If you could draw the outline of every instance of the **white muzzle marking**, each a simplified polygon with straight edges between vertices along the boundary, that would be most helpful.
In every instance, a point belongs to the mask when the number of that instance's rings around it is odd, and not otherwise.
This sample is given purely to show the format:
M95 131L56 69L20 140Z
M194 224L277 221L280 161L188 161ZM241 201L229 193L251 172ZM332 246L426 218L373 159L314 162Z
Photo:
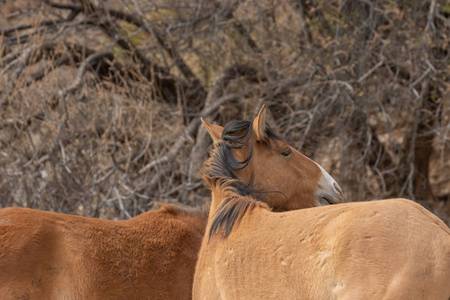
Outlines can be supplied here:
M318 188L316 192L316 197L319 206L338 203L345 202L345 198L342 190L339 185L324 168L315 162L320 169L322 173L322 177L320 179L318 184Z

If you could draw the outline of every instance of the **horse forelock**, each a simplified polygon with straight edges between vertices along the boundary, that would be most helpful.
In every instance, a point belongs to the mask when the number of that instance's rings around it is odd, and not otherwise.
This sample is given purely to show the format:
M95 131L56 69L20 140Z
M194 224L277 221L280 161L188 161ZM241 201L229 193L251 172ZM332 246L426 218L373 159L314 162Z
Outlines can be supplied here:
M203 176L206 181L211 187L228 186L232 186L238 194L247 195L249 191L243 186L247 186L240 181L236 175L235 171L245 168L248 164L252 155L252 143L248 143L252 137L251 122L245 121L233 121L225 125L222 134L222 139L217 143L203 169ZM240 161L235 158L232 153L232 150L244 149L248 147L248 155L244 160Z
M233 121L226 124L222 133L222 139L217 143L203 169L203 177L210 187L216 189L223 189L227 191L228 196L225 197L215 215L209 235L210 237L224 229L224 236L227 236L231 231L233 227L242 217L247 211L251 211L255 207L267 204L257 201L268 193L258 189L253 186L253 175L250 176L249 182L245 183L237 178L236 171L241 170L248 166L253 154L253 143L250 142L253 135L252 126L252 122L246 121ZM270 148L273 141L282 139L278 137L266 124L265 137L263 144ZM248 149L248 154L242 161L236 160L231 151L240 149Z
M211 187L217 187L223 184L234 187L237 193L243 196L252 195L255 191L251 188L252 184L251 180L246 184L239 180L236 175L235 171L244 169L249 163L252 157L253 151L253 144L249 142L253 135L252 128L252 122L246 121L231 121L225 125L222 134L222 140L217 143L211 153L211 156L205 164L202 173L203 177ZM267 124L265 134L265 139L261 142L270 149L272 149L272 141L280 141L284 140L275 134ZM232 150L238 150L240 149L248 149L248 156L241 161L237 160L232 154Z

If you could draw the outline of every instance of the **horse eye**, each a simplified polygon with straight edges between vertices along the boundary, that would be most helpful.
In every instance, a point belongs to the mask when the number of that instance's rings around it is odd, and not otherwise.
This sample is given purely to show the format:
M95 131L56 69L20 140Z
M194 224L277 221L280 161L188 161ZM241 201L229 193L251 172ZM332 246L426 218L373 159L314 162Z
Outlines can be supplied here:
M291 153L291 149L288 149L284 151L280 154L285 157L289 157Z

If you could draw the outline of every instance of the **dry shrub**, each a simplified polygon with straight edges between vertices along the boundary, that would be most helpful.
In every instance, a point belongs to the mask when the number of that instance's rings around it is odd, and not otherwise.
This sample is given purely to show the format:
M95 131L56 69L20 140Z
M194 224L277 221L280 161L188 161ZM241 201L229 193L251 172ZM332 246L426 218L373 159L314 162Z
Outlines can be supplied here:
M17 205L105 218L127 218L152 208L154 201L179 202L193 206L208 200L208 194L198 176L198 169L206 156L210 141L199 122L200 115L220 124L233 119L250 119L262 103L267 103L275 129L298 149L324 165L342 185L350 202L393 197L406 197L420 202L447 221L450 215L449 117L449 6L443 1L262 1L250 2L228 1L159 1L152 3L138 1L81 1L6 1L2 7L1 71L0 84L4 87L0 93L2 120L0 126L1 206Z

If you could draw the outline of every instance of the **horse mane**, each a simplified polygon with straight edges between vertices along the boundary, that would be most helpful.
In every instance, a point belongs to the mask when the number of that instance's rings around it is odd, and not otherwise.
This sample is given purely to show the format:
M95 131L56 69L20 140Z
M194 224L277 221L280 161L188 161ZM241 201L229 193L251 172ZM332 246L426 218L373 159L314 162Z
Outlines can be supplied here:
M245 183L237 178L235 171L244 169L249 163L252 157L253 144L249 143L253 134L252 125L253 121L231 121L225 125L222 133L221 140L215 144L215 149L211 152L211 156L206 162L202 171L202 176L210 187L224 189L224 199L215 214L213 222L209 233L209 237L220 232L224 228L224 237L228 236L235 224L239 222L245 213L252 210L256 207L263 207L267 208L269 207L259 200L268 193L253 186L253 180L251 175L249 182ZM273 141L282 139L275 134L266 123L265 138L261 143L270 148ZM244 160L240 161L236 160L232 154L232 150L248 148L248 155Z
M229 192L230 195L224 199L216 212L209 233L209 238L214 235L223 232L223 237L227 237L231 231L234 226L239 223L239 222L245 214L245 213L250 212L254 209L258 207L264 209L270 210L269 206L265 203L257 200L251 197L244 197L237 195L232 191Z

